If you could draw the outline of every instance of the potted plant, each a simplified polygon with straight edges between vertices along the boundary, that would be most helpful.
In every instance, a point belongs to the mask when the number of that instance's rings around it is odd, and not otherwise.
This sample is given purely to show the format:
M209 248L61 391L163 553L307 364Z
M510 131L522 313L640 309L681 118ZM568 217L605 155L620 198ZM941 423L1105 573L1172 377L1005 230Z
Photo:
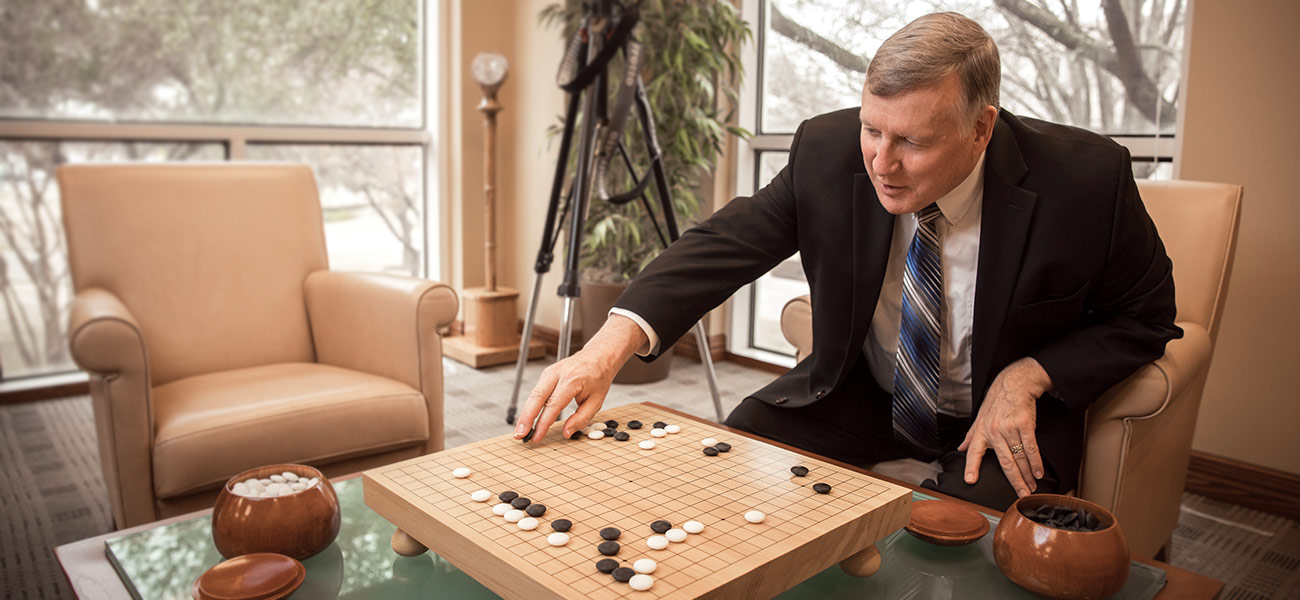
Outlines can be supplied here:
M731 124L743 70L738 54L742 44L750 40L751 32L730 0L643 0L640 4L640 20L633 37L644 45L645 55L642 73L679 228L683 230L700 219L702 202L701 193L728 134L748 137L748 132ZM582 287L579 305L583 329L590 336L602 325L609 308L629 282L664 248L660 235L668 236L652 187L647 193L658 219L659 231L640 201L617 205L595 199L590 202L582 238ZM569 0L546 7L541 14L543 24L560 24L567 40L584 19L583 1ZM670 360L629 361L614 381L622 383L653 381L667 377ZM637 177L646 175L649 162L638 120L629 117L625 142ZM610 163L608 187L616 192L633 188L632 176L617 158ZM623 73L620 55L611 63L610 74Z

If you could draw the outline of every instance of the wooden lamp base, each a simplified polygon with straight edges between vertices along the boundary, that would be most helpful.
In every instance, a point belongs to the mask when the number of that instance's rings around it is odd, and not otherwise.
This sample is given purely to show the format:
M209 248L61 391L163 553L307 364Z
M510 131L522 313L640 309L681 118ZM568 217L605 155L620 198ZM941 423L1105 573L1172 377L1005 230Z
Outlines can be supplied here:
M520 338L517 332L517 320L516 303L519 291L500 287L494 290L483 288L468 288L463 291L461 297L464 304L464 331L462 335L444 338L443 351L446 356L474 368L479 368L515 362L518 357ZM542 358L545 353L544 344L531 339L528 350L528 359Z

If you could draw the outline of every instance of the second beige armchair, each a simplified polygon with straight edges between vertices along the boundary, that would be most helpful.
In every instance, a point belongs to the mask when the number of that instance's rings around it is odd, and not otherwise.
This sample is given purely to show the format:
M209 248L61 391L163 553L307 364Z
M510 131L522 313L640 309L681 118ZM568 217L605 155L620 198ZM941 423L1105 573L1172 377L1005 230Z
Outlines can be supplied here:
M455 292L446 285L414 278L329 271L317 188L310 168L301 165L209 164L204 165L78 165L61 167L58 174L75 296L68 332L74 361L89 374L101 460L116 526L127 527L210 505L222 483L244 469L271 463L307 463L335 476L443 449L443 391L440 329L458 312Z

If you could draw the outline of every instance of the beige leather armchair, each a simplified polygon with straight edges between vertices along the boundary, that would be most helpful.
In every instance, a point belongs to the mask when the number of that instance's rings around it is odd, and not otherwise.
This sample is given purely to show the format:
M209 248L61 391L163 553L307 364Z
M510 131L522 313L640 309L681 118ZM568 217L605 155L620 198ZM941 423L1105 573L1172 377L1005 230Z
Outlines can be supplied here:
M306 463L332 477L440 450L443 446L443 389L439 327L450 323L457 311L457 294L446 285L407 277L329 271L318 194L311 169L303 165L226 163L194 165L77 165L60 167L58 175L75 297L69 327L71 352L78 365L89 373L101 461L117 527L127 527L210 505L222 483L244 469L271 463Z
M1231 268L1243 189L1236 185L1180 181L1138 181L1142 199L1159 230L1173 264L1176 287L1177 323L1185 332L1184 338L1168 343L1164 357L1145 366L1106 393L1088 410L1086 442L1078 495L1106 507L1118 517L1134 554L1150 558L1165 548L1176 526L1198 408L1206 379ZM781 315L781 328L801 359L812 347L811 306L808 295L787 302Z

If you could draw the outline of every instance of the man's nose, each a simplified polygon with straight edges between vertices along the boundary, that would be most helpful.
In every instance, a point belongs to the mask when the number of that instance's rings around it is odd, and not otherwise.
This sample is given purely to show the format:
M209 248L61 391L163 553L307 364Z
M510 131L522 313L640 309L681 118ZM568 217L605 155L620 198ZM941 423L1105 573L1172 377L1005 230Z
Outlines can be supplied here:
M894 145L887 141L883 141L877 145L875 156L873 159L873 169L878 174L887 174L896 170L898 166L898 159L896 149Z

